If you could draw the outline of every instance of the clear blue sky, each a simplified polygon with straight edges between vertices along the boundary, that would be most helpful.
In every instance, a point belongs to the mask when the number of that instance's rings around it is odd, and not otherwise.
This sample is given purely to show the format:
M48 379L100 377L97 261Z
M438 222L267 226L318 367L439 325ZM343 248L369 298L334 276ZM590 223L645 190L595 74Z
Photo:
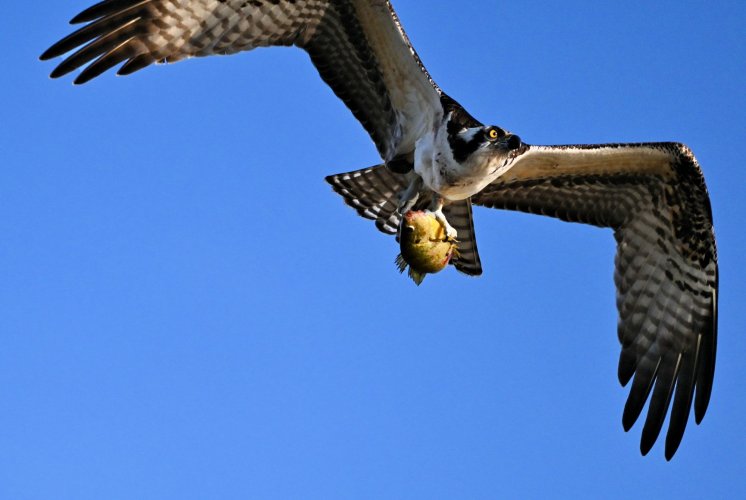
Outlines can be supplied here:
M677 140L690 145L703 167L712 199L719 250L721 283L718 357L712 403L701 427L690 423L674 461L665 463L661 441L645 459L638 454L640 424L625 435L620 422L627 391L618 385L612 231L508 212L475 209L477 232L485 274L473 280L450 269L416 286L395 270L396 243L344 205L323 181L325 175L376 164L376 150L357 122L318 77L302 51L271 49L150 68L124 79L110 73L81 88L46 78L55 64L38 62L38 54L69 31L66 22L91 0L11 2L4 6L0 125L0 499L397 498L600 497L709 498L746 496L746 362L746 273L744 128L746 81L745 10L743 2L535 2L527 6L505 1L437 2L394 1L411 39L437 82L481 120L508 128L532 144Z

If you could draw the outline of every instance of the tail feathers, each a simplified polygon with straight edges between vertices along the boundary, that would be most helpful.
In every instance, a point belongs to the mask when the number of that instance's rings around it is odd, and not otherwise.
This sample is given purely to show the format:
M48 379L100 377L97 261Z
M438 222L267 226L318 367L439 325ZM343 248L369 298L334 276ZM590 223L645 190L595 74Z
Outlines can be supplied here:
M364 169L328 176L326 180L344 199L345 203L354 208L360 216L375 221L376 227L384 233L396 235L401 222L401 215L397 212L400 193L409 186L410 176L393 172L384 165L378 165ZM451 262L457 270L468 275L477 276L483 274L476 243L470 199L449 203L442 209L450 224L458 231L458 257L453 258ZM415 208L420 209L425 208L430 199L421 199Z
M451 262L457 270L471 276L478 276L482 274L482 270L480 258L478 252L475 233L473 224L471 199L467 199L445 205L443 209L444 214L449 223L457 230L458 247L458 254L454 256Z
M387 234L396 234L400 223L401 217L397 211L399 195L408 185L408 179L406 175L393 173L383 165L379 165L351 172L328 176L325 180L332 185L334 190L344 198L345 203L354 208L360 216L375 221L376 227L381 231Z

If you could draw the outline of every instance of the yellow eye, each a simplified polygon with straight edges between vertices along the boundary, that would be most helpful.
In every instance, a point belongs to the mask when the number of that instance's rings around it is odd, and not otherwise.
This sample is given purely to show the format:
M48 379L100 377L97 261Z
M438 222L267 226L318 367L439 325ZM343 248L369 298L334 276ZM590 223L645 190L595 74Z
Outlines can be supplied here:
M498 138L499 134L497 130L493 128L488 131L488 137L493 140Z

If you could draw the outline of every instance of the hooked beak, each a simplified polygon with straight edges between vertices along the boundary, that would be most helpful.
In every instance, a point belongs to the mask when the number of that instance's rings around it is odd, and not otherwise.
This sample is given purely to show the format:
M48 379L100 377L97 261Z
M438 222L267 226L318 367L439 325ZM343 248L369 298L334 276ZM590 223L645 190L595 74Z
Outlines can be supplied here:
M518 150L523 144L521 138L517 135L513 134L509 134L497 141L497 145L502 149L509 151Z

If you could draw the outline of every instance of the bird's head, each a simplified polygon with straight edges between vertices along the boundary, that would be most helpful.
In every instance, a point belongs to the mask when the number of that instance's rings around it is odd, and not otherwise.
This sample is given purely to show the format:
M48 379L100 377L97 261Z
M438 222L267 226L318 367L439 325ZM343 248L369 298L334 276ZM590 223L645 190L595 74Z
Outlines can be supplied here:
M502 160L515 155L523 146L520 137L497 126L479 126L470 128L464 128L457 131L450 131L448 138L454 159L460 163L476 158Z

